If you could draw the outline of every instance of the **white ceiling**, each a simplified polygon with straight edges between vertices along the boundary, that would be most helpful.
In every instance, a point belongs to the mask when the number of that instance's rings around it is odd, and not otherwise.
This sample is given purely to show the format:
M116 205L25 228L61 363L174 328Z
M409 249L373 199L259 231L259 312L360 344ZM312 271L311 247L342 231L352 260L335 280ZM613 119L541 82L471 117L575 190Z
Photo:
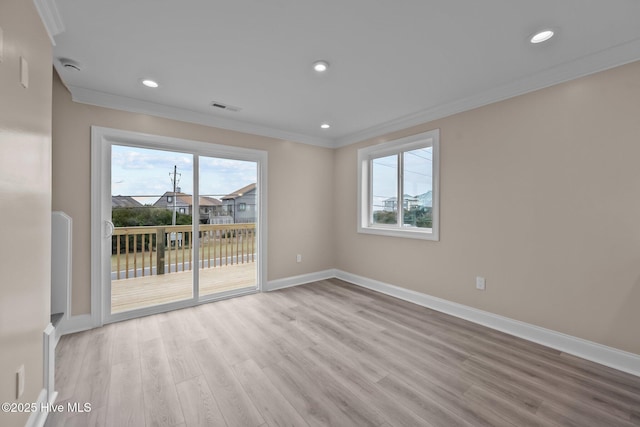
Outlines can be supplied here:
M326 146L340 146L640 59L640 0L395 0L180 0L35 0L55 43L54 65L77 101ZM532 45L527 40L534 31L548 27L556 29L556 37L542 45ZM312 70L311 64L320 58L329 61L330 69L322 76ZM61 66L58 58L69 58L80 63L82 71L71 71ZM222 111L209 106L213 100L242 108L239 112ZM139 83L143 77L158 80L160 88L150 90ZM331 122L330 130L319 129L321 122Z

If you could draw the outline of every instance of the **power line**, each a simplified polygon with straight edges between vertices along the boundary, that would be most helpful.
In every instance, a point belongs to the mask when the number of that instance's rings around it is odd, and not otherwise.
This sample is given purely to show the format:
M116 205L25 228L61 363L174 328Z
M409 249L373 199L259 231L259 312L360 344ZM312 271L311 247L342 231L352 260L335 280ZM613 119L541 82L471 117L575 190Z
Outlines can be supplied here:
M407 173L411 173L423 176L432 177L430 176L432 175L423 173L405 169L404 172ZM398 169L397 165L390 165L382 163L374 163L374 165L384 166L390 168L397 170Z
M423 159L432 161L432 158L428 157L424 157L419 155L412 151L407 151L406 154L409 154Z
M162 197L166 195L166 193L161 194L130 194L124 195L120 194L116 195L112 195L112 197L120 197L118 196L127 197L151 198L158 198ZM231 193L225 193L223 194L201 194L198 196L202 197L221 198L225 197ZM194 197L190 194L184 194L184 193L180 195Z

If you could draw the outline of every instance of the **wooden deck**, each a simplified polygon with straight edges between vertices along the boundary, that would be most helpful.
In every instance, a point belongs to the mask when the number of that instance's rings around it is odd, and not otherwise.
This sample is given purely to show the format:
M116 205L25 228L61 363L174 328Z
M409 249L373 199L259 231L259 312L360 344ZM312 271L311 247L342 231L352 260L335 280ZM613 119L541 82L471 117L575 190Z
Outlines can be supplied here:
M188 299L192 298L192 271L174 273L117 280L112 280L112 313L117 313L145 307ZM200 295L209 295L226 291L245 288L256 284L256 263L245 263L212 268L201 269L200 278Z

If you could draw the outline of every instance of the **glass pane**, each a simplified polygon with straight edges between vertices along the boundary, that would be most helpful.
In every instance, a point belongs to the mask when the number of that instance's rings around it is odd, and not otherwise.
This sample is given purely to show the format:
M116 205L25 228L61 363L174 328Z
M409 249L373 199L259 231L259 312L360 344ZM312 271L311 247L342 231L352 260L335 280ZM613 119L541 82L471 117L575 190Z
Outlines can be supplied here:
M257 162L207 157L200 157L199 175L200 179L200 259L199 292L200 296L207 296L257 286L257 252L256 227L258 211L257 206Z
M403 175L403 190L404 195L403 208L403 223L405 227L432 228L432 205L433 175L432 171L433 157L433 151L432 147L427 147L410 151L403 153L403 164L404 168Z
M111 262L111 312L116 313L194 298L191 264L193 156L189 154L125 146L112 145L111 162L111 187L112 221L114 225Z
M398 224L398 194L397 196L398 158L397 154L392 156L377 158L372 160L372 179L371 190L372 218L373 224Z

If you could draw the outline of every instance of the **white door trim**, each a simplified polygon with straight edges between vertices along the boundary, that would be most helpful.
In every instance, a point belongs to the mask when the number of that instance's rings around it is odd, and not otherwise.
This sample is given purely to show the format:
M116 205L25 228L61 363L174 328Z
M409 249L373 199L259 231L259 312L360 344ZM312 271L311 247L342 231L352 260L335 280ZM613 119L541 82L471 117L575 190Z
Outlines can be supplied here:
M103 285L110 276L110 269L106 268L102 258L105 252L111 250L109 240L104 238L107 232L106 220L110 220L110 191L111 175L110 164L112 144L125 145L182 152L195 155L243 160L257 162L258 172L257 193L258 197L257 244L258 251L257 266L257 290L262 292L267 276L266 266L267 262L266 244L267 236L267 152L265 151L170 137L95 126L91 126L91 271L91 316L93 327L101 326L105 323L126 318L121 316L112 316L107 308L110 300L110 288ZM183 301L170 305L159 306L157 312L194 305L212 300L207 298L199 301L195 299ZM220 298L229 297L221 294ZM152 313L145 310L144 314Z

